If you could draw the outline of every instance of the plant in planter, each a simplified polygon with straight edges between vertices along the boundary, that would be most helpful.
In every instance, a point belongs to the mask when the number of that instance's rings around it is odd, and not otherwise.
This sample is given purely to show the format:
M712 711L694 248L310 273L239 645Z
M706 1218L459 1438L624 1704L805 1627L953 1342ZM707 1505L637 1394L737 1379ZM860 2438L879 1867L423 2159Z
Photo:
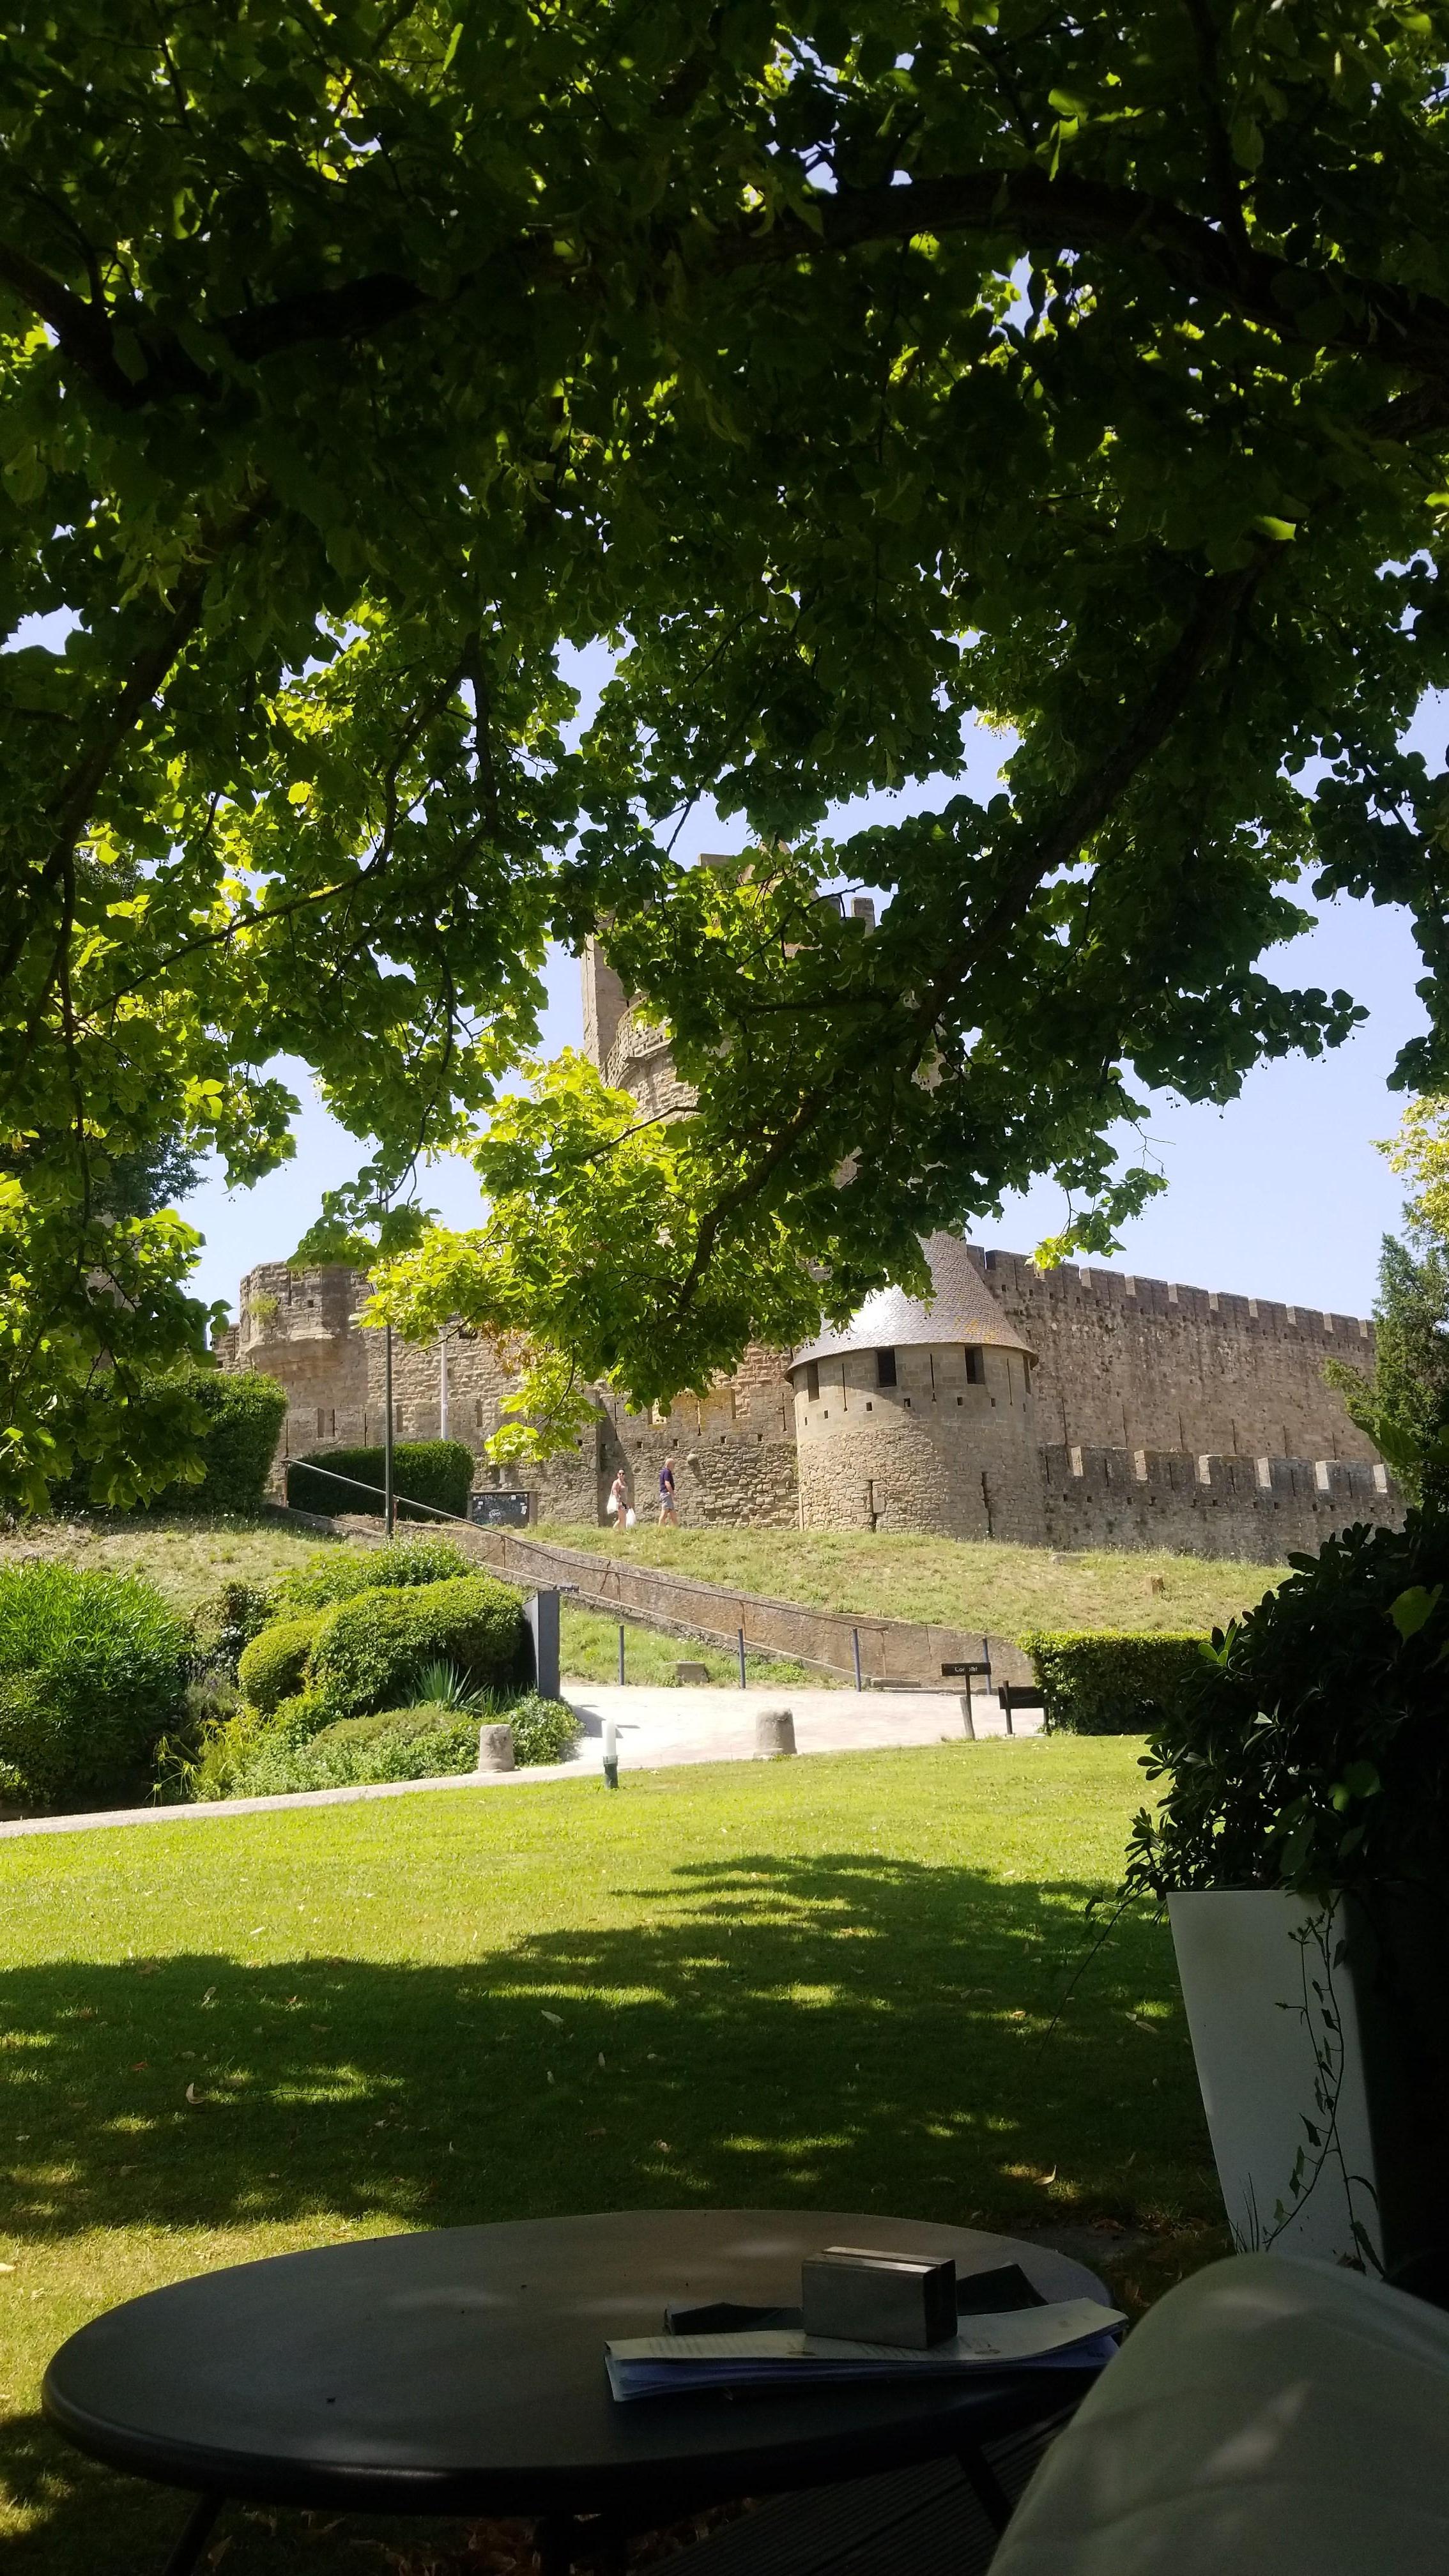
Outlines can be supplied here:
M1329 1539L1316 1556L1293 1557L1290 1579L1212 1644L1149 1741L1148 1779L1165 1784L1159 1809L1137 1815L1123 1893L1164 1903L1170 1915L1203 2095L1230 2220L1240 2244L1286 2243L1372 2268L1390 2268L1449 2245L1444 2166L1449 2110L1449 1513L1413 1510L1402 1532L1359 1525Z

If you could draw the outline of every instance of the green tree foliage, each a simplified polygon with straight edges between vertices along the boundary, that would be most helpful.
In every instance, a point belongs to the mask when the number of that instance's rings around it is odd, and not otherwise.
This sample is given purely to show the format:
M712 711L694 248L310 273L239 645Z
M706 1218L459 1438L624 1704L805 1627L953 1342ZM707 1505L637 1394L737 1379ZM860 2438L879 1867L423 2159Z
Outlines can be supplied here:
M166 1426L174 1421L180 1401L191 1406L197 1435L182 1475L146 1496L153 1508L187 1511L255 1513L262 1505L287 1407L286 1390L275 1380L260 1373L219 1370L214 1364L193 1362L156 1376L142 1376L129 1396L128 1414L139 1422L149 1407L159 1408ZM88 1475L83 1467L71 1475L54 1498L64 1502L97 1502L106 1498L97 1488L107 1479L104 1463ZM113 1409L118 1393L102 1378L92 1402ZM101 1445L103 1463L112 1454L108 1440Z
M1200 1652L1196 1680L1185 1680L1153 1731L1144 1768L1162 1803L1136 1816L1125 1884L1132 1894L1160 1899L1180 1888L1283 1886L1325 1898L1346 1887L1366 1891L1426 1887L1440 1900L1449 1853L1449 1744L1443 1723L1444 1667L1449 1651L1449 1517L1413 1509L1402 1532L1359 1524L1329 1538L1315 1556L1293 1556L1291 1577Z
M1324 1375L1343 1395L1351 1419L1373 1439L1411 1499L1449 1504L1449 1463L1435 1457L1437 1447L1449 1440L1449 1253L1441 1244L1425 1243L1419 1255L1393 1237L1383 1237L1375 1317L1375 1364L1372 1380L1345 1362L1329 1361Z
M1397 747L1421 694L1449 678L1449 626L1438 584L1449 476L1449 268L1443 81L1449 11L1156 0L1067 11L969 1L599 0L404 0L400 8L18 0L0 61L0 814L5 832L0 940L0 1497L33 1501L77 1454L76 1391L200 1347L190 1230L164 1211L111 1216L103 1179L172 1137L247 1182L286 1154L295 1102L267 1066L290 1051L373 1154L357 1204L395 1195L413 1157L469 1138L534 1034L544 945L606 920L619 969L671 1025L701 1109L666 1157L639 1289L607 1327L625 1384L666 1388L734 1355L740 1315L910 1272L919 1232L986 1212L1036 1170L1067 1186L1075 1244L1098 1251L1154 1182L1108 1141L1147 1083L1226 1100L1259 1058L1336 1043L1355 1019L1348 995L1279 989L1258 961L1303 925L1295 879L1409 905L1429 965L1432 1026L1402 1067L1422 1085L1449 1070L1435 977L1447 937L1439 853L1449 782ZM613 1105L564 1101L525 1178L553 1265L639 1184ZM1004 727L1001 792L821 841L832 802L955 773L973 713ZM668 855L704 798L792 857L752 884L687 871ZM94 1464L122 1498L165 1482L192 1433L118 1404ZM598 641L617 672L581 735L562 654ZM829 875L891 897L874 937L811 906ZM585 1355L566 1340L542 1355L560 1384ZM484 1302L503 1329L518 1302L508 1276Z

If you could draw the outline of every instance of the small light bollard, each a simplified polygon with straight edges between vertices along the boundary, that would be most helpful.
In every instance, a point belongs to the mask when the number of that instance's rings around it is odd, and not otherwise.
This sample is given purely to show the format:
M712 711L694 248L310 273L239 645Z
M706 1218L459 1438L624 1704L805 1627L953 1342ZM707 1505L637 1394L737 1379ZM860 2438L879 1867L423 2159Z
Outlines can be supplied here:
M796 1754L793 1712L786 1708L763 1710L756 1715L755 1748L757 1758L776 1758Z
M617 1725L613 1719L605 1719L603 1726L603 1776L608 1787L612 1790L617 1790L619 1785L619 1771L617 1741Z

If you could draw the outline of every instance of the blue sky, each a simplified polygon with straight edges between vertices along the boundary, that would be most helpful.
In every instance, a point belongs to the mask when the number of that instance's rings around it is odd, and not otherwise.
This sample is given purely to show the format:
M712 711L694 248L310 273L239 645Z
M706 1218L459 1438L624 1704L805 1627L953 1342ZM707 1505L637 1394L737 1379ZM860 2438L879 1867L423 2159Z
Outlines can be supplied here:
M1393 1132L1403 1102L1386 1087L1397 1050L1425 1018L1413 987L1424 970L1402 914L1343 901L1323 908L1314 933L1264 961L1286 983L1346 987L1369 1009L1369 1021L1344 1047L1316 1061L1293 1059L1255 1071L1237 1102L1221 1112L1156 1096L1147 1135L1170 1188L1124 1234L1120 1267L1149 1276L1357 1314L1372 1307L1380 1237L1399 1223L1401 1192L1373 1142ZM290 1078L304 1100L295 1160L248 1192L228 1194L218 1173L209 1173L184 1210L207 1238L196 1282L200 1295L235 1305L238 1279L253 1263L285 1257L316 1212L321 1190L351 1175L364 1153L318 1105L303 1067L293 1066ZM1048 1183L1008 1202L1001 1219L971 1226L972 1239L1025 1252L1062 1223L1065 1202ZM551 959L544 1052L581 1040L579 965L561 951ZM481 1202L467 1166L448 1163L424 1175L421 1196L453 1225L476 1222ZM863 798L831 818L836 830L895 816L949 794L949 782L933 779L902 797ZM747 835L705 808L680 836L678 855L741 848ZM987 793L1007 746L982 730L971 741L961 783ZM1410 735L1437 769L1443 757L1444 712L1428 706ZM599 666L582 660L574 677L591 698Z

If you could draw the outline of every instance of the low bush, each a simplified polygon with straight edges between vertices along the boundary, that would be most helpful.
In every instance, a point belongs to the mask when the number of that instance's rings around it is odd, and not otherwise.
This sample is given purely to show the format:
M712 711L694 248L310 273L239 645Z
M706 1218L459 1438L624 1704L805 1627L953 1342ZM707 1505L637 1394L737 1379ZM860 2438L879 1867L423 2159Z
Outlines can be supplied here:
M326 1613L312 1648L307 1680L330 1700L338 1717L359 1715L402 1703L427 1664L446 1659L473 1688L502 1688L523 1679L525 1635L520 1595L487 1575L476 1574L415 1588L368 1590Z
M1184 1684L1202 1667L1205 1639L1184 1635L1149 1635L1107 1631L1094 1633L1028 1633L1019 1640L1031 1658L1042 1689L1046 1724L1050 1730L1094 1735L1148 1733L1175 1704Z
M0 1796L28 1808L61 1809L123 1799L139 1789L159 1740L174 1728L183 1711L189 1634L183 1620L146 1581L83 1571L61 1563L34 1562L0 1572Z
M579 1735L579 1722L572 1709L565 1703L529 1692L508 1706L476 1712L475 1727L490 1717L508 1722L513 1726L516 1761L520 1767L553 1764L567 1760L572 1753Z
M383 1513L384 1450L379 1446L335 1449L310 1453L289 1462L286 1474L287 1500L292 1507L320 1514ZM393 1483L399 1518L427 1520L431 1514L408 1505L431 1505L458 1518L465 1518L476 1464L473 1453L463 1442L437 1441L395 1443L393 1455ZM340 1477L355 1480L352 1486L336 1481Z
M329 1699L320 1691L305 1688L280 1702L273 1713L268 1730L269 1736L298 1745L305 1743L336 1721L337 1712Z
M419 1708L339 1722L302 1744L279 1739L269 1727L248 1746L237 1766L229 1794L249 1796L284 1794L323 1788L464 1775L477 1768L477 1726L439 1709Z
M240 1655L265 1627L277 1618L281 1601L277 1585L233 1579L223 1584L194 1614L192 1626L193 1662L196 1671L236 1680Z
M278 1609L298 1612L326 1608L369 1589L414 1587L464 1576L473 1570L472 1563L452 1541L441 1537L422 1537L377 1547L322 1547L306 1562L286 1573L277 1591Z
M302 1688L314 1642L326 1614L316 1613L279 1620L264 1628L243 1651L238 1662L238 1681L248 1701L262 1716L270 1716L280 1703Z
M528 1693L512 1699L488 1697L466 1714L436 1703L393 1708L328 1723L302 1736L283 1722L287 1711L237 1744L226 1787L211 1790L211 1795L272 1795L336 1786L467 1775L476 1769L480 1723L503 1721L513 1726L516 1758L521 1767L565 1760L577 1738L577 1721L567 1706Z

